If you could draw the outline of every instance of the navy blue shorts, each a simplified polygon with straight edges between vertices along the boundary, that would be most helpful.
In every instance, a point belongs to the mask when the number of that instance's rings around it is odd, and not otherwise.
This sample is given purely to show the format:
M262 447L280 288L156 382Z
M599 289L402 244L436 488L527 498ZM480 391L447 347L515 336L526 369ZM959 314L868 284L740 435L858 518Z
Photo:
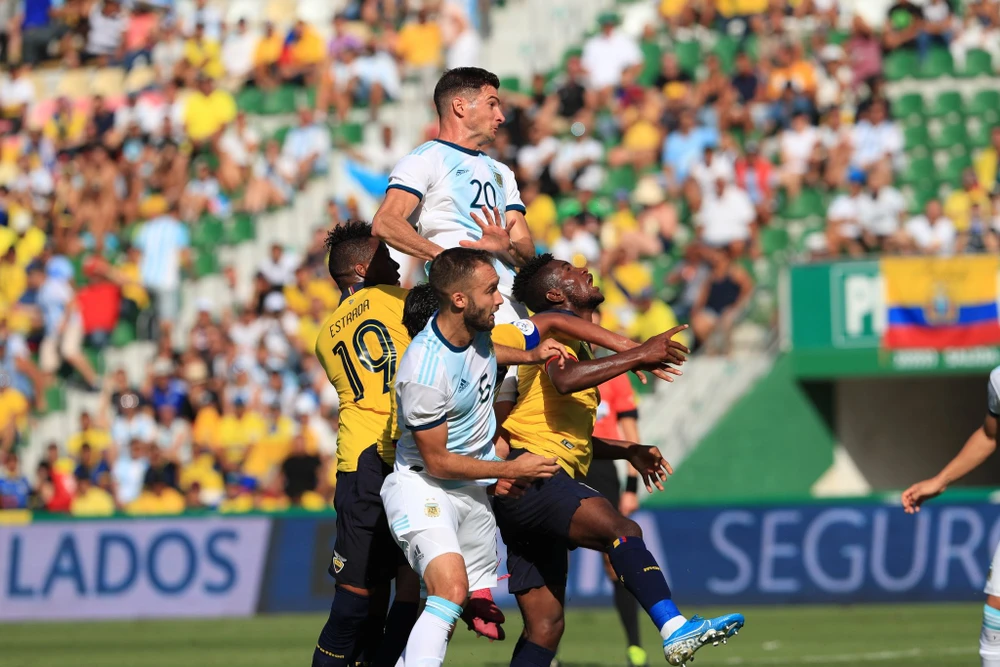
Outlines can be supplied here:
M565 586L568 572L569 529L571 520L583 500L602 495L561 470L550 479L534 481L521 497L516 499L494 498L494 509L498 526L507 549L508 586L509 592L516 593L544 586L557 589ZM526 450L512 449L508 460L522 454Z
M395 576L398 567L405 563L404 555L390 532L380 493L384 480L393 469L379 457L376 444L360 453L356 470L351 472L338 472L334 501L337 532L334 551L328 571L341 584L367 589L390 582Z
M608 499L615 508L619 507L620 496L622 491L617 469L613 460L605 459L594 459L591 464L586 475L582 481Z

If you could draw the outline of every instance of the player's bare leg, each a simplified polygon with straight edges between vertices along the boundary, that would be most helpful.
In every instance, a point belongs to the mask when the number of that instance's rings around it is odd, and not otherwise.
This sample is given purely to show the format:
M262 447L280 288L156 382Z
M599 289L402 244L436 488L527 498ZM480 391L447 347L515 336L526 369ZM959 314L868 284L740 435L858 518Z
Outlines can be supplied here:
M547 586L542 586L515 594L524 622L524 630L514 649L510 667L549 667L556 654L565 626L564 610L565 588L553 589Z
M613 569L624 586L637 600L660 631L664 641L664 654L670 664L683 666L703 645L723 643L742 628L744 621L740 614L731 614L708 620L695 616L689 620L682 615L671 598L670 589L660 568L644 543L641 529L636 522L623 516L605 497L593 497L582 500L570 523L569 538L575 544L607 553Z

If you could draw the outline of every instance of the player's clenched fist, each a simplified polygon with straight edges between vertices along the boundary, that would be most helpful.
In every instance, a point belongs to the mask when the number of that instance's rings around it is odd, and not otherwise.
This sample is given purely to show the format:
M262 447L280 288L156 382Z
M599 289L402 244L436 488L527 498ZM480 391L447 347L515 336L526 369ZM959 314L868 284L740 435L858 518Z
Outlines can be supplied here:
M946 489L946 485L935 477L916 483L903 492L902 497L902 503L905 511L912 514L920 511L920 507L923 502L939 495Z
M521 455L509 462L511 466L510 477L516 478L539 479L549 478L556 474L560 469L556 458L545 458L533 453L526 453Z

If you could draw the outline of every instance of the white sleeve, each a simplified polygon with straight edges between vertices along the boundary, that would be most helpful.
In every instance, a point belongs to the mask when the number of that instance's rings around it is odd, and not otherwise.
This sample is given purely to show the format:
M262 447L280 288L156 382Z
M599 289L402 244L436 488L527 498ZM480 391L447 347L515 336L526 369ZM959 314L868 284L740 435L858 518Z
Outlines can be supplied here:
M398 409L404 425L412 431L426 430L447 422L447 398L444 392L440 388L413 381L397 381L396 386Z
M400 189L416 196L422 200L433 182L432 166L430 160L425 156L411 153L399 161L393 169L389 176L389 184L387 189Z
M827 219L830 221L846 219L851 218L850 205L850 200L843 195L839 195L830 205L827 214Z
M504 184L506 199L506 205L505 212L514 211L525 213L526 209L521 197L514 173L505 165L498 163L499 169L504 179Z
M991 415L1000 417L1000 391L998 391L998 385L1000 385L1000 366L991 372L988 383L988 410Z

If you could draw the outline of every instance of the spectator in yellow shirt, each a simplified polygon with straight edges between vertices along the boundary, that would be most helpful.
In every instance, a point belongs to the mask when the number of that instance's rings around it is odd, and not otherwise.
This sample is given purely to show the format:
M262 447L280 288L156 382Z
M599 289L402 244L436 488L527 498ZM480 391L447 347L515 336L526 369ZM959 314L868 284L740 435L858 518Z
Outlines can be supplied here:
M232 401L230 408L224 409L224 413L216 427L214 445L224 466L228 470L239 469L245 459L250 448L267 434L267 425L260 415L247 409L246 401L242 397L238 397Z
M79 108L73 108L72 102L66 97L59 97L56 102L56 108L51 117L45 124L43 130L45 136L53 142L58 150L64 150L76 148L82 144L88 120L86 112Z
M979 185L975 171L970 168L963 171L962 178L962 188L951 191L944 204L944 215L953 222L956 231L965 232L969 227L973 204L978 204L981 215L989 219L991 208L991 201L988 194L984 188Z
M987 191L996 191L1000 186L1000 126L994 126L991 131L990 138L990 146L981 151L975 162L975 170L979 184Z
M315 28L300 19L293 26L285 40L280 60L281 66L281 78L287 83L298 86L312 85L318 80L318 67L322 62L325 56L325 45L322 37Z
M111 495L103 489L94 485L87 471L79 470L76 475L76 489L71 502L70 511L71 515L78 517L101 517L112 516L115 512L115 502Z
M539 243L546 242L555 228L558 220L558 212L554 201L551 196L540 191L537 179L532 178L524 182L521 192L526 209L525 215L532 237Z
M253 80L257 87L264 90L272 88L278 83L278 62L281 57L283 48L283 38L276 32L273 22L266 22L264 29L264 34L258 42L254 52L253 59L254 72Z
M295 425L291 418L282 414L282 407L280 402L274 401L268 407L266 419L266 433L251 447L242 469L245 474L260 481L268 478L273 471L284 459L287 455L293 438L295 434Z
M332 281L317 278L305 264L295 270L295 283L283 288L287 309L298 315L305 315L312 311L312 302L318 299L323 307L332 312L339 304L340 296Z
M218 81L224 75L225 69L221 59L221 47L218 41L208 38L205 34L204 25L200 23L195 26L193 35L184 42L184 60L187 67L186 79L190 82L194 81L196 77L206 76Z
M16 249L12 245L0 259L0 307L5 312L17 303L27 288L27 274L24 268L17 263Z
M167 484L166 476L162 469L150 468L146 474L144 482L144 489L137 499L128 505L127 512L134 515L163 515L182 514L185 509L185 501L183 495L176 489Z
M239 514L251 512L255 509L255 501L253 495L241 484L239 475L234 473L227 476L225 491L225 496L220 503L218 508L221 513L226 514Z
M197 91L193 93L188 97L183 113L185 125L189 138L196 143L203 143L209 141L236 117L237 110L235 101L230 93L215 87L211 79L203 76L199 78Z
M396 44L397 55L401 58L406 66L416 69L431 68L436 68L441 65L443 52L443 40L441 30L436 21L431 21L429 9L422 7L418 12L416 21L405 24L398 34Z
M67 440L66 447L67 453L72 457L76 458L80 453L83 445L87 444L93 452L99 455L111 446L111 436L107 430L94 425L90 413L85 411L80 413L79 422L79 431L73 435Z
M303 350L311 352L315 350L316 343L323 322L330 311L326 308L321 300L317 298L312 298L312 306L309 312L301 317L299 321L298 336L298 340Z

